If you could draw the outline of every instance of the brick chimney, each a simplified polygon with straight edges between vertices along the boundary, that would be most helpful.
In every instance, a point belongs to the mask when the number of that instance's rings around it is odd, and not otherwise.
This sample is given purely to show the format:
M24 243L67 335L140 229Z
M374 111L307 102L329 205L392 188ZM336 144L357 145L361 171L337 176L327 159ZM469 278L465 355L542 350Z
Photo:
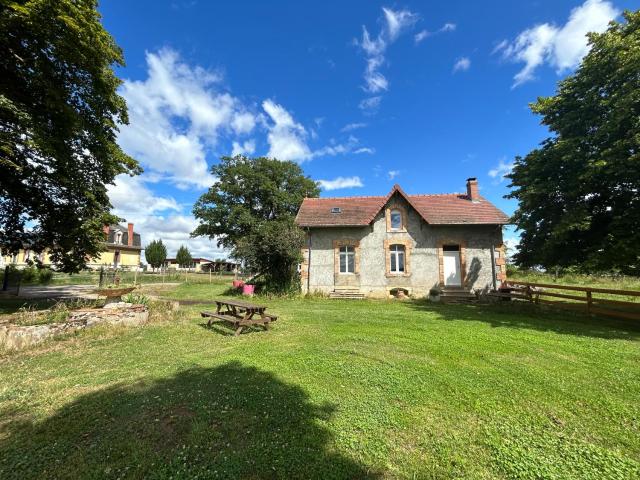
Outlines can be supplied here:
M103 231L108 242L109 230L109 225L104 225L103 227Z
M133 227L134 229L134 224L132 223L128 223L128 246L133 246L133 242L134 232Z
M467 195L470 201L476 202L479 201L479 197L478 184L476 177L472 177L467 179Z

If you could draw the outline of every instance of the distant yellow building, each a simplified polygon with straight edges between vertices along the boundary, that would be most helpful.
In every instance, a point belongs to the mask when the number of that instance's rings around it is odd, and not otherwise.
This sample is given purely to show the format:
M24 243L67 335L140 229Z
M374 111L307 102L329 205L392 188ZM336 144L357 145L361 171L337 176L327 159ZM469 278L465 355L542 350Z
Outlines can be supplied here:
M134 232L133 223L128 223L127 227L117 224L105 226L103 230L106 236L105 251L101 252L96 258L92 258L87 264L87 268L98 269L102 267L113 268L134 269L140 266L141 254L141 238L139 234ZM0 256L0 267L7 265L14 265L19 268L23 268L38 259L44 266L53 266L47 250L39 254L29 249L21 249L17 254L13 255Z

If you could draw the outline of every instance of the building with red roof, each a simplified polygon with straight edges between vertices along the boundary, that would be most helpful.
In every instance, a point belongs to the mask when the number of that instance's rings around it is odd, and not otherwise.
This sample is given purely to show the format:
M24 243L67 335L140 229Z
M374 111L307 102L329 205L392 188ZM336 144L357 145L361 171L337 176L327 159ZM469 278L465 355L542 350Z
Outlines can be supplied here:
M427 295L431 289L460 290L468 293L495 288L507 276L501 228L510 221L505 214L479 194L478 183L474 177L467 180L467 193L407 195L398 184L385 196L371 196L304 199L295 222L307 232L307 243L304 249L301 270L303 290L310 292L318 291L337 296L372 296L385 297L399 292L417 296Z

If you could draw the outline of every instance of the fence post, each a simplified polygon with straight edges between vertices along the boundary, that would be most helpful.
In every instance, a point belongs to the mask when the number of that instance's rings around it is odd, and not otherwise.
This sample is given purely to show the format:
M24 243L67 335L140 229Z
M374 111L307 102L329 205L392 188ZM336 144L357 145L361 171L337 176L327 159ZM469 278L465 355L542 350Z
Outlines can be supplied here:
M9 270L9 266L6 266L5 269L3 281L3 285L2 289L3 291L7 291L8 289L8 282Z
M587 301L587 313L590 314L591 314L592 304L592 293L591 291L587 291L586 293Z

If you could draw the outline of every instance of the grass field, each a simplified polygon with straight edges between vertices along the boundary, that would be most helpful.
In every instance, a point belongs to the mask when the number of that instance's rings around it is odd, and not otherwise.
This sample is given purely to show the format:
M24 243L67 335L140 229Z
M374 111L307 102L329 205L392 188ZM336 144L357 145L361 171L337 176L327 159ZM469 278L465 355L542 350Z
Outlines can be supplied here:
M94 329L29 350L0 356L0 478L416 478L631 479L640 477L640 327L633 324L550 312L527 305L435 305L420 301L348 301L317 299L259 299L280 317L270 332L253 331L235 339L225 327L205 328L197 312L212 307L211 300L223 294L226 284L188 284L145 287L165 297L187 301L178 318L129 329Z
M211 276L207 273L183 272L177 272L173 271L165 274L158 273L144 272L123 271L119 273L121 279L121 283L134 283L134 281L139 284L171 282L185 282L185 278L188 283L219 283L222 281L229 283L233 275L229 274L221 275L217 273L212 273ZM50 285L68 285L81 284L98 285L99 281L99 272L83 272L76 274L55 273Z
M640 277L622 276L616 277L600 275L566 274L556 276L550 273L514 270L509 273L510 279L536 283L542 283L577 286L588 287L607 288L619 290L640 290Z

